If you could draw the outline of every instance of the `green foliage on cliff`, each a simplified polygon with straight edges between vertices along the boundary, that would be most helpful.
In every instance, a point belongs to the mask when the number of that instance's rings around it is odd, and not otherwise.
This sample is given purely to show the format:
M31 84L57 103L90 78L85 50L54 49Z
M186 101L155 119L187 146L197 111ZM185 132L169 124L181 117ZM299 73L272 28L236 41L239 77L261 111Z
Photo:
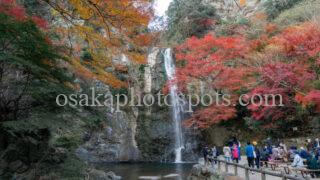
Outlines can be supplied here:
M275 19L275 21L278 25L285 26L296 24L307 21L311 20L315 20L319 19L320 5L320 1L318 0L305 0L296 5L292 8L284 11Z
M46 36L36 25L33 21L29 20L20 21L2 13L0 15L0 42L2 42L0 46L0 84L3 84L0 87L1 96L0 101L0 121L14 120L25 114L25 111L37 106L55 107L55 96L61 93L70 92L70 89L65 85L72 80L66 74L64 69L58 67L62 60L55 48L50 42Z
M187 38L193 36L202 36L210 29L214 22L218 17L217 17L215 8L212 6L204 3L200 1L188 0L174 0L170 5L167 12L168 18L168 23L167 38L171 41L179 42L183 42Z
M269 19L274 19L282 12L287 9L289 9L291 8L302 0L266 0L264 4L265 11L268 16Z

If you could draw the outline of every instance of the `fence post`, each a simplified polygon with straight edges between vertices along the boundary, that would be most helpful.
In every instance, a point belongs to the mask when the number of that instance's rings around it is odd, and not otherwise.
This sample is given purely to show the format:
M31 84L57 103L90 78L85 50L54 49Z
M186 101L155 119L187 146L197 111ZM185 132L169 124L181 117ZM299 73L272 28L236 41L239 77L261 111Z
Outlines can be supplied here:
M228 172L228 164L229 163L225 162L225 171Z
M236 172L234 172L237 177L238 173L238 166L236 164L234 167L234 171Z
M266 180L266 175L264 171L261 171L261 180Z
M245 180L249 180L249 170L246 166L245 169Z
M281 171L282 179L283 180L287 180L287 179L284 173L282 172Z

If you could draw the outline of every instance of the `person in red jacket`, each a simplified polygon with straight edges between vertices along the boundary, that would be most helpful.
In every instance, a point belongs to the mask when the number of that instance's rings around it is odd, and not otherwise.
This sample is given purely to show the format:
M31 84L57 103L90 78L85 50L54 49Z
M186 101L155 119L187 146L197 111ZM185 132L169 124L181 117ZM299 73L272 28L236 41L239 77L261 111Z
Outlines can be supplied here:
M239 149L237 144L233 144L232 151L232 159L237 163L239 163L239 156L240 152L239 154Z

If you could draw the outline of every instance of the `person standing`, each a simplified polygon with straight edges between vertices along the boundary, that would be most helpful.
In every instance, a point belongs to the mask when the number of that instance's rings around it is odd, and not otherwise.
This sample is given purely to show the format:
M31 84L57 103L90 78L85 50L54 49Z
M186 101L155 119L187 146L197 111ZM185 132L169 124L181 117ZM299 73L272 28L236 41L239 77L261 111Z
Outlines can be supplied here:
M249 167L255 168L254 167L254 149L253 144L252 146L250 142L247 142L247 145L245 149L246 154Z
M261 154L261 159L260 157L261 161L265 162L264 163L264 167L265 165L267 168L267 163L269 160L269 153L267 147L268 146L265 146L262 151Z
M233 144L232 151L232 157L233 161L236 161L234 162L239 163L239 156L240 152L239 154L239 149L237 144Z
M211 150L212 152L213 161L216 165L217 163L218 154L217 149L215 145Z
M274 160L279 160L279 151L278 147L274 146L272 148L272 152L271 159Z
M206 166L208 163L208 157L209 151L208 146L205 146L202 150L203 155L205 163Z
M261 155L260 157L260 151L258 147L257 146L257 142L253 142L255 155L255 164L258 170L260 167L260 159Z
M319 138L316 138L314 142L314 149L316 149L320 148L320 143Z
M224 146L223 150L224 156L226 161L229 162L231 161L231 150L229 146L227 145L225 146Z

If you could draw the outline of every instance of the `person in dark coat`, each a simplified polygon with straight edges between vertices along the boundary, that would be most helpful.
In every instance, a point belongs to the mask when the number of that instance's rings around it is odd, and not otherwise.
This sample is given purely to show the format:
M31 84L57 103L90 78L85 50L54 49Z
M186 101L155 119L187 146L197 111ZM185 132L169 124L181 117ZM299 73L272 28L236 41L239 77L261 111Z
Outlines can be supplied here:
M261 157L259 148L257 147L257 143L255 140L253 143L255 155L254 159L255 157L254 161L255 159L255 164L258 169L260 168L260 157Z
M267 146L265 146L262 151L260 155L261 155L260 158L261 161L264 161L265 166L267 166L267 162L269 161L270 156L269 152L267 148Z
M208 160L209 150L208 146L206 146L202 149L203 157L204 157L205 165L209 164L208 163Z

